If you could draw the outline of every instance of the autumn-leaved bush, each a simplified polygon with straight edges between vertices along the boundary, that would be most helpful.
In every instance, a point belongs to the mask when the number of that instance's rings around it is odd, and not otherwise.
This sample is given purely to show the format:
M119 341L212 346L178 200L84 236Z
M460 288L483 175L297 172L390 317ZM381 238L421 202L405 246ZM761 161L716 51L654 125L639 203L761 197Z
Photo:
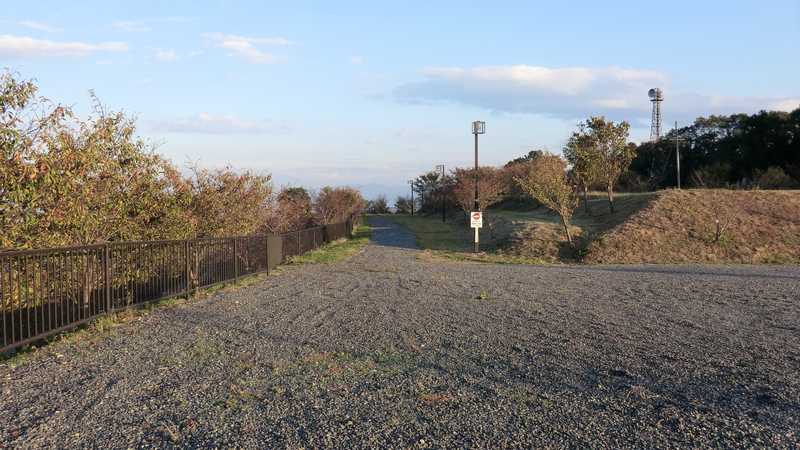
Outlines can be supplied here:
M508 184L503 172L497 168L489 166L480 166L477 171L477 178L475 169L456 168L454 171L455 185L453 188L453 195L457 204L466 212L472 211L474 207L475 193L475 183L478 182L478 207L482 211L501 200L508 189Z
M274 196L270 176L247 170L193 168L187 178L179 169L156 153L154 146L137 135L135 120L121 112L107 111L92 93L93 111L89 118L79 119L70 108L57 105L39 96L34 82L21 80L9 71L0 74L0 249L32 248L92 244L117 241L214 237L285 231L312 226L315 213L319 223L343 222L360 214L364 203L358 191L350 188L323 188L314 205L303 188L290 188Z
M315 215L316 221L321 224L328 224L344 222L349 220L353 220L361 214L366 207L366 202L358 190L348 187L335 187L325 186L317 193L314 205Z
M36 87L31 81L20 81L5 72L0 79L2 94L0 103L0 247L22 248L95 243L115 240L152 239L189 236L192 232L188 208L189 193L176 168L153 152L152 147L136 135L134 121L120 112L106 112L95 98L94 114L87 120L79 121L68 107L56 106L38 96Z

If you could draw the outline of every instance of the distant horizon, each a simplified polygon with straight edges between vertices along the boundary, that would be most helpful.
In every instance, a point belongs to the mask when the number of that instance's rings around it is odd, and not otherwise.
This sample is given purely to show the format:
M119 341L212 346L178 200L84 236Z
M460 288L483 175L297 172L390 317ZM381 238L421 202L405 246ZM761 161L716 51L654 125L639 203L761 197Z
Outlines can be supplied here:
M664 89L663 130L670 130L676 120L682 127L700 116L799 108L800 90L795 79L800 67L800 4L788 0L760 4L717 5L680 1L659 12L659 21L652 21L654 10L634 1L608 5L532 5L522 1L480 6L451 2L380 5L360 1L340 4L264 5L258 2L195 5L191 2L138 2L119 9L96 1L72 5L49 1L21 7L0 17L0 66L37 81L42 96L73 107L83 116L90 110L90 88L108 108L136 115L141 136L161 144L157 151L180 166L191 160L205 167L231 167L270 173L276 186L293 185L316 189L327 184L358 187L368 199L384 193L391 204L398 195L408 195L407 180L444 162L448 168L472 164L471 121L485 120L488 132L481 139L481 164L499 165L539 147L558 153L578 122L594 114L631 123L631 140L639 142L649 137L650 105L646 90L657 87Z

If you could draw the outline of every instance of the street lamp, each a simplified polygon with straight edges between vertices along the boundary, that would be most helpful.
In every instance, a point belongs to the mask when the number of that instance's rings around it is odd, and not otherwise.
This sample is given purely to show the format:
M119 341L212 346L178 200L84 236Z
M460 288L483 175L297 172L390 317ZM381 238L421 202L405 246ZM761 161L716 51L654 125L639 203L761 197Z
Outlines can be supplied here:
M445 190L445 185L444 187L445 179L445 165L441 164L436 166L436 170L441 170L440 192L441 198L442 220L444 224L446 221L446 213Z
M408 180L408 182L411 187L411 216L415 215L414 214L414 188L413 186L414 180Z
M478 183L479 185L478 166L478 134L485 134L485 121L474 121L472 124L472 132L474 135L475 144L474 157L475 162L474 166L475 172L474 211L480 211ZM479 253L479 229L475 227L475 234L474 249L475 253Z

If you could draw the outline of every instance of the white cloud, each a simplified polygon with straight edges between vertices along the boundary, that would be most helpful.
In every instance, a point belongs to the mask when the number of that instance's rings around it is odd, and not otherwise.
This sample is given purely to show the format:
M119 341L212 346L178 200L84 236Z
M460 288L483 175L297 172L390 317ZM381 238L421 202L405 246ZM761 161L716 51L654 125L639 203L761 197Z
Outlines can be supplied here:
M41 22L26 20L19 22L19 25L36 30L41 31L47 32L49 33L63 31L59 28L57 28Z
M775 101L768 106L768 109L783 111L792 111L796 109L800 108L800 97L797 98L787 99Z
M203 112L193 117L151 121L144 122L150 130L158 132L215 134L235 134L281 132L287 132L289 128L288 124L267 120L250 120L238 118L233 116L215 115Z
M557 68L523 65L505 66L482 66L470 68L453 67L431 68L422 71L423 81L408 83L397 87L394 92L396 99L412 102L451 102L484 108L497 112L530 113L570 119L578 119L600 114L619 120L649 119L650 103L646 95L648 88L659 87L665 90L664 111L680 119L692 119L699 115L757 111L764 108L787 110L798 105L797 98L725 97L687 93L671 92L669 76L657 71L613 67L597 68L581 67Z
M172 62L177 60L177 55L175 51L171 49L156 49L154 57L157 61L164 62Z
M37 57L60 56L70 56L75 57L86 56L98 52L123 52L128 50L127 44L120 42L108 42L95 44L80 42L60 42L36 39L28 37L8 35L0 35L0 56L15 57Z
M209 33L204 36L212 41L216 47L222 48L229 51L233 54L243 58L249 62L259 64L276 62L277 58L272 54L259 49L257 45L276 46L289 46L295 44L286 38L278 37L259 38L247 37L218 33Z
M147 32L151 30L150 26L147 25L144 21L130 20L123 21L116 21L111 24L112 28L120 31L131 32Z
M356 55L354 55L350 57L350 63L356 65L360 65L364 63L364 59L362 56Z

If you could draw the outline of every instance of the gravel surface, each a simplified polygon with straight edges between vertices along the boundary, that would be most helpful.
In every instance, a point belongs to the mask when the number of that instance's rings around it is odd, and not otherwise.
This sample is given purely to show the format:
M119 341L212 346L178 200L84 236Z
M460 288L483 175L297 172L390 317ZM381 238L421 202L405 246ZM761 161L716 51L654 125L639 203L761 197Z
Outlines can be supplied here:
M797 446L800 436L800 267L627 266L555 267L477 264L437 261L414 249L413 236L376 217L373 243L348 261L327 265L292 267L259 283L175 307L162 308L113 330L42 347L16 366L0 362L0 447L350 447L552 447Z

